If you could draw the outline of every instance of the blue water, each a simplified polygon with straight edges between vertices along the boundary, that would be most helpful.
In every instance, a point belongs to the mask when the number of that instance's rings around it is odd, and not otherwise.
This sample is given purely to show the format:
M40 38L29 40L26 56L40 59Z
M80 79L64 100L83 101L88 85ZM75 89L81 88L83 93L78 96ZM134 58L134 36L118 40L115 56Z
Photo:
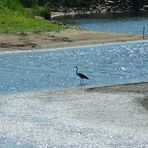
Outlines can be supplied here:
M64 20L65 23L79 27L79 28L89 30L101 32L107 32L120 33L137 34L143 34L143 27L145 27L145 34L147 34L148 36L148 17L120 17L116 18L106 19L108 18L102 19L87 18L75 19L70 19Z
M1 138L0 136L0 147L3 148L33 148L33 145L20 141L17 139L18 140L13 140L12 136L11 138L8 138L8 135L7 137L4 133L4 136L3 134Z
M69 87L75 87L79 86L79 79L76 74L74 66L78 66L80 72L85 74L91 79L84 81L84 85L103 85L124 83L135 82L148 81L148 43L144 42L142 43L128 43L105 45L101 45L88 47L78 48L69 48L64 50L54 51L47 51L29 52L7 53L0 53L0 94L28 91L45 89Z

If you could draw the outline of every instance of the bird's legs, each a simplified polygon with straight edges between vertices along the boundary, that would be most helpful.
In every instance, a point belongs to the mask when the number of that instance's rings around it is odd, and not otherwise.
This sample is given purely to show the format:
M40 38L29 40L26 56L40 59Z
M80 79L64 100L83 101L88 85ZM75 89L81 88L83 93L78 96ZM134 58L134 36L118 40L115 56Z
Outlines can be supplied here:
M83 79L80 78L80 84L82 84L83 83Z
M82 82L81 81L81 77L80 80L80 85Z

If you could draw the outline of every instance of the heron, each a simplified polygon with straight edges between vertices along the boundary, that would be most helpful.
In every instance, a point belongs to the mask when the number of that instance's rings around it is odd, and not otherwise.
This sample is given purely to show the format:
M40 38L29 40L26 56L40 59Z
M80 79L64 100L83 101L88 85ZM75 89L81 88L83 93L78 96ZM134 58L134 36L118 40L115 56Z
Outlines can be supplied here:
M83 74L78 72L78 68L79 67L75 66L76 70L76 74L80 77L80 84L82 79L83 82L83 79L90 79L85 75Z

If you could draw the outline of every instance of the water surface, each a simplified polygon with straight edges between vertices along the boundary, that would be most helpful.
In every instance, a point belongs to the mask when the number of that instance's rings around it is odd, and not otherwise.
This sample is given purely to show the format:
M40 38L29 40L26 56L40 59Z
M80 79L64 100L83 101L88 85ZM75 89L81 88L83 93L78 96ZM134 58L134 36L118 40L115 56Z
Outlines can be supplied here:
M98 85L102 86L105 85L126 83L135 82L142 82L148 80L148 42L140 42L138 43L123 43L93 46L77 48L69 48L64 50L54 51L21 52L15 53L0 53L0 94L28 91L37 90L57 88L70 87L75 87L79 86L79 79L75 72L75 66L78 66L80 72L86 74L89 78L89 80L84 81L84 85Z
M73 25L82 29L90 30L94 31L103 32L123 33L134 34L143 34L143 27L145 27L145 34L147 34L148 36L148 17L140 16L135 16L131 17L127 16L120 16L100 17L88 16L90 15L81 18L79 17L73 17L65 18L64 17L62 21L68 24Z

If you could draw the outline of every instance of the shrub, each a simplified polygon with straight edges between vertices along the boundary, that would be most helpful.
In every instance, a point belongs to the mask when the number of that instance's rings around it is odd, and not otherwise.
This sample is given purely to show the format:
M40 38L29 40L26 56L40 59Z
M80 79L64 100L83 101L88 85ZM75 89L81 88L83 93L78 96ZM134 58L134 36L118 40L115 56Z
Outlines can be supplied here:
M24 7L31 8L37 5L37 0L20 0L21 3Z
M23 9L22 5L21 5L19 0L0 0L0 5L4 7L6 7L12 10L18 10L19 11Z
M43 7L39 9L39 15L43 17L44 17L44 18L49 20L51 17L51 13L50 8L44 7L43 9Z

